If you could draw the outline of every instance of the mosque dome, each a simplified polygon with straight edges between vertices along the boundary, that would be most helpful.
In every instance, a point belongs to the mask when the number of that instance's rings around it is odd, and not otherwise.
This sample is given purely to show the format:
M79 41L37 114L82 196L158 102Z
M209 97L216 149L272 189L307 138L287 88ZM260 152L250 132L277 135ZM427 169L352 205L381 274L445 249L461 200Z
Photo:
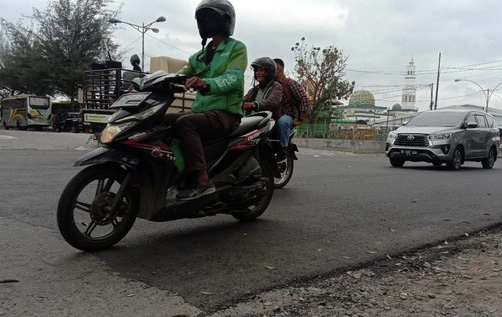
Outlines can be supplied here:
M366 90L358 90L353 93L349 99L349 106L358 107L376 106L375 105L375 100L374 95L370 92Z
M402 110L402 106L398 103L397 103L393 105L392 110L394 111L398 111Z

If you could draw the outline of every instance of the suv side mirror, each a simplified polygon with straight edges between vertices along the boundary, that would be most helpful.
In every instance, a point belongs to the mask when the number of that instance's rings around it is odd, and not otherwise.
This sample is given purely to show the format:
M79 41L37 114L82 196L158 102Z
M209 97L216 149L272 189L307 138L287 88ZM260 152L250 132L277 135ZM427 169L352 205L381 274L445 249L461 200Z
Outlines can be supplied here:
M468 121L467 124L467 128L477 128L478 126L477 122L473 121Z

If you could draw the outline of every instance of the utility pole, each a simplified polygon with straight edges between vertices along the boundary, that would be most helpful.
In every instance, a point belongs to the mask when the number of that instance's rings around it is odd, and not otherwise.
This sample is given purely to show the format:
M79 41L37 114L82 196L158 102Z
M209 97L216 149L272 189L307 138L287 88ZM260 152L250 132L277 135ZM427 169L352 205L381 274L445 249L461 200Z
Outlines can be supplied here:
M486 103L485 112L488 113L488 109L490 97L491 97L490 94L490 89L487 89L486 98ZM493 94L493 91L492 92Z
M144 66L144 57L145 53L144 46L144 41L145 33L150 30L155 33L159 33L159 29L151 27L152 24L158 22L165 22L166 18L162 16L161 16L156 19L156 20L145 25L145 23L142 23L142 25L139 25L124 21L115 18L111 18L110 17L109 22L115 24L119 23L123 23L129 25L138 31L142 34L142 40L141 61L142 65L141 66L141 71L143 72L145 71Z
M436 92L435 99L434 110L438 109L437 108L438 92L439 85L440 71L441 57L441 53L439 53L438 71L437 74Z
M434 103L433 98L433 89L434 85L435 84L431 83L431 92L430 90L431 94L430 106L430 110L433 110Z
M502 82L498 83L493 89L486 89L486 92L480 84L472 80L466 79L455 79L455 82L464 81L468 81L478 86L482 92L485 98L486 105L485 106L485 111L488 112L488 108L490 99L493 94L502 83Z

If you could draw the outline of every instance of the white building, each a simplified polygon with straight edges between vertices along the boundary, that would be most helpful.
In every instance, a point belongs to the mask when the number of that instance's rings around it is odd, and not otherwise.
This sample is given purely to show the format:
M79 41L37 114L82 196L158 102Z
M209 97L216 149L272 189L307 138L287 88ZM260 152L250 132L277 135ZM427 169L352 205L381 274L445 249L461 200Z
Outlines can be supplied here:
M405 85L402 91L402 102L401 109L406 110L413 110L417 111L418 109L416 106L416 88L415 84L416 76L416 71L413 59L412 58L407 67L405 78Z

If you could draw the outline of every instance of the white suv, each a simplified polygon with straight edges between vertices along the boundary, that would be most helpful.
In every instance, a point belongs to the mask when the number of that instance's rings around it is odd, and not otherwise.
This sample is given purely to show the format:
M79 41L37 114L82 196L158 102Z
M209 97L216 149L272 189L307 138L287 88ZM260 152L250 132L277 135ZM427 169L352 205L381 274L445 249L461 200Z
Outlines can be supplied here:
M427 111L420 113L403 126L389 133L386 143L386 155L389 159L392 166L397 167L402 167L406 161L422 161L431 163L438 168L444 162L448 168L458 170L465 161L477 161L482 163L483 168L492 168L498 156L500 141L500 133L493 116L485 112L460 109L441 110Z

